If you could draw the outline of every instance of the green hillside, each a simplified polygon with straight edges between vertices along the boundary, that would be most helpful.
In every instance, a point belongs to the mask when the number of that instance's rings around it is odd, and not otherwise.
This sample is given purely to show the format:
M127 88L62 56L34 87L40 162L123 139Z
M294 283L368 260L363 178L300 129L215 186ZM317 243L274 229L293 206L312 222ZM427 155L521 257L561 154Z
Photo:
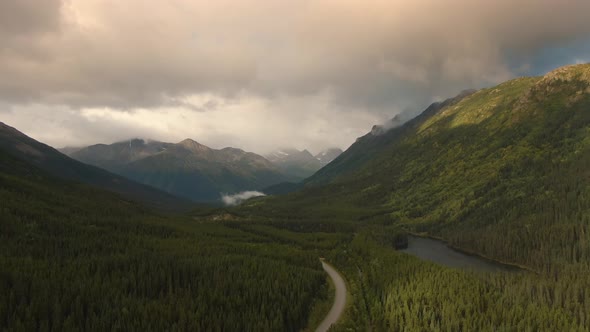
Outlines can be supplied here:
M317 255L302 246L273 239L273 234L259 235L210 220L207 210L200 217L161 216L108 192L53 177L34 166L5 153L0 154L0 330L17 331L131 331L135 330L152 331L297 331L306 326L315 302L327 297L327 283Z
M432 107L416 119L388 133L386 137L363 138L335 161L309 180L306 189L296 194L263 202L270 207L284 206L285 210L306 208L304 213L364 220L376 220L403 226L416 232L428 232L451 240L454 244L496 258L540 268L556 259L572 263L590 258L587 234L590 205L590 65L578 65L558 69L542 77L516 79L445 103L440 107Z
M56 177L73 181L89 184L121 195L134 201L142 202L160 210L173 211L188 211L191 205L189 201L177 197L149 186L138 183L96 167L85 164L70 158L51 147L35 140L25 135L14 128L0 122L0 153L31 164L40 169Z
M310 187L329 183L337 178L343 178L347 175L352 174L366 163L376 158L395 141L406 135L411 135L417 125L419 125L426 119L437 113L442 109L456 104L463 99L476 91L472 90L465 90L455 97L441 102L434 103L427 108L423 113L407 122L404 126L399 125L389 130L381 130L378 126L374 126L373 130L367 134L357 139L355 143L344 152L331 163L303 182ZM393 120L397 124L401 124L395 116Z
M281 221L292 228L333 225L333 221L349 221L356 226L354 239L341 250L335 250L330 258L345 274L351 286L354 300L352 312L342 330L360 326L376 330L447 330L492 331L503 330L584 331L588 329L590 306L590 231L590 65L576 65L558 69L542 77L521 78L432 105L421 115L400 127L378 136L365 135L331 164L306 181L306 188L292 194L251 201L241 208L241 212ZM497 260L519 264L530 271L512 275L500 273L481 275L455 271L418 260L392 250L398 233L407 231L440 237L456 247Z

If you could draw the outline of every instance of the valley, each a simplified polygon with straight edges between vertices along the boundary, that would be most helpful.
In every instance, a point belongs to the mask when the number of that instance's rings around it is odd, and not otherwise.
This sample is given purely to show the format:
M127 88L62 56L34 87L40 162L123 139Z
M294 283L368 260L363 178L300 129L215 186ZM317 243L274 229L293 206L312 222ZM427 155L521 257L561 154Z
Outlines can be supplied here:
M137 140L67 151L75 160L3 123L0 130L0 329L19 331L124 330L273 331L324 331L333 323L332 331L587 331L590 321L590 189L590 64L558 68L543 76L519 78L476 91L468 91L432 105L408 122L374 128L327 164L283 193L245 199L237 206L208 205L224 190L260 189L289 180L276 166L262 156L232 148L215 150L189 139L174 143ZM450 249L441 241L411 235L439 238L460 250L523 268L517 269Z

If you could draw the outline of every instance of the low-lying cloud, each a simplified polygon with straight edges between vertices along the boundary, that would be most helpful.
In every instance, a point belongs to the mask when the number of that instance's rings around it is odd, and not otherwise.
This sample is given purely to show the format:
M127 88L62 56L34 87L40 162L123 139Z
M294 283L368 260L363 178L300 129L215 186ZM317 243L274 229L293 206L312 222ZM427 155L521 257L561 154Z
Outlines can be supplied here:
M235 194L229 195L226 195L228 194L222 195L222 199L223 203L227 206L233 206L241 204L242 202L251 198L263 196L267 196L264 193L256 191L246 191Z

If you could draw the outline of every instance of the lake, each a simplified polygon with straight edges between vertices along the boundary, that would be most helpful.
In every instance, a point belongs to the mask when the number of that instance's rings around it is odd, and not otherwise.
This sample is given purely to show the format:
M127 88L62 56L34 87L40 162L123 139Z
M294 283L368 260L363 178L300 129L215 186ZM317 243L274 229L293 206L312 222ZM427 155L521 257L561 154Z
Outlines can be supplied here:
M408 235L408 248L399 251L410 254L419 258L452 268L467 269L471 269L480 271L491 272L508 271L513 272L520 271L515 267L502 264L495 262L476 256L466 254L450 248L442 241L432 239Z

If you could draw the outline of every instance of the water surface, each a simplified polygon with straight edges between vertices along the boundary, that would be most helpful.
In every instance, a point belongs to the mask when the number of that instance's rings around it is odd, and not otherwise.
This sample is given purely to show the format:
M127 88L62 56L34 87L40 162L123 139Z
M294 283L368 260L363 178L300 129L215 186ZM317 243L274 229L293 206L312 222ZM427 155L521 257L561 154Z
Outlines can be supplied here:
M431 261L452 268L467 269L471 269L488 272L511 271L513 272L518 271L518 268L498 263L476 256L466 254L450 248L443 242L439 240L408 235L408 248L401 251L425 260Z

